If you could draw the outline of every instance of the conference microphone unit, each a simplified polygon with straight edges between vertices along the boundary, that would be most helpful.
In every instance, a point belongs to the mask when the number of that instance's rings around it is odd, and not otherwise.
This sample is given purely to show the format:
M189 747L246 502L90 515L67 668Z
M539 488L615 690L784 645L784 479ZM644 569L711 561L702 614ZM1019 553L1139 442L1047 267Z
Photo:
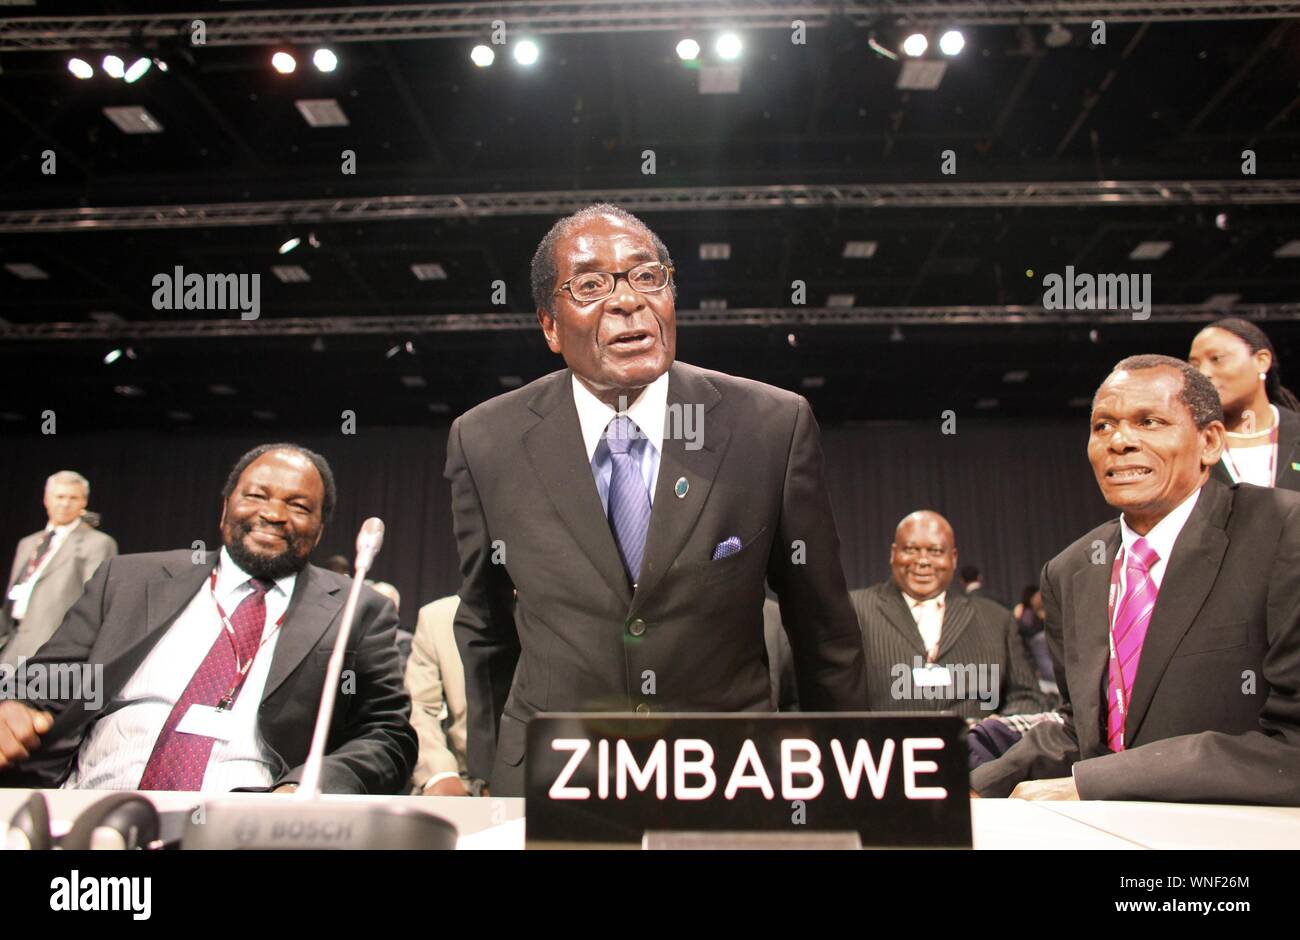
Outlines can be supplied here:
M356 541L355 572L327 669L312 742L297 793L256 798L206 800L194 811L186 825L181 848L190 849L455 849L458 833L454 825L441 817L410 807L407 800L392 806L357 801L355 797L320 794L323 762L345 655L364 579L383 543L384 523L374 516L364 521Z

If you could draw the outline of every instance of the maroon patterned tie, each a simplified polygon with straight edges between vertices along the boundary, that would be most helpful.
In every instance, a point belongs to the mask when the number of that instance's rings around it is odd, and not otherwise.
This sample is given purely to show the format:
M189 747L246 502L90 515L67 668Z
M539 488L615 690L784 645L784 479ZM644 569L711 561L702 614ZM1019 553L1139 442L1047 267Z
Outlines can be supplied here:
M237 663L230 639L224 627L172 710L156 741L137 789L192 791L200 790L215 739L201 735L180 733L175 730L193 703L215 707L239 676L239 663L248 662L258 650L266 619L265 593L275 584L270 580L255 578L246 582L254 589L239 605L230 618L239 652Z

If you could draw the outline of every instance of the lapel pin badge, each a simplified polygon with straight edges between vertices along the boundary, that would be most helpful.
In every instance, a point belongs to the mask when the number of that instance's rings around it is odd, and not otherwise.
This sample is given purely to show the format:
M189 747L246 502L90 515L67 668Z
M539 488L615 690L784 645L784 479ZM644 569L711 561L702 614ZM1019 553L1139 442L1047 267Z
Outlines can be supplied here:
M685 477L681 477L676 482L674 486L674 493L679 499L685 497L689 490L689 483Z

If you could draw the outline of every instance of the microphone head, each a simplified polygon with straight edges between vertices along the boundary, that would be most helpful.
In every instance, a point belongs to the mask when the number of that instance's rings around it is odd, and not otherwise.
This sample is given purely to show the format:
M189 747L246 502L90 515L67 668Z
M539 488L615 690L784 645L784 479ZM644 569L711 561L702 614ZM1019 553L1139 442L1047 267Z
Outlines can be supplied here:
M382 545L385 531L385 526L382 520L377 517L370 517L363 524L358 534L356 544L356 561L355 566L358 571L367 570L372 564Z

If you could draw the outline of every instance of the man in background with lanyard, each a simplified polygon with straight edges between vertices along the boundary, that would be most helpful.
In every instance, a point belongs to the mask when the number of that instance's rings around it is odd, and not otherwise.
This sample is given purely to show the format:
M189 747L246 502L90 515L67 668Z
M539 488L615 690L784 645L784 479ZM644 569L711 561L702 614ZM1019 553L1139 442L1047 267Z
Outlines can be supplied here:
M43 531L28 535L19 541L8 585L0 612L0 666L17 667L23 658L32 656L50 638L101 563L118 553L114 539L91 526L84 518L90 490L89 483L80 473L64 470L50 476L45 484L44 503L48 521Z
M332 473L323 457L293 444L255 447L236 464L226 482L220 527L223 545L219 553L180 551L121 556L102 567L49 643L27 669L68 662L104 664L103 713L69 700L0 703L0 770L15 764L6 784L111 789L230 791L236 789L295 790L308 752L328 660L350 579L307 563L337 500ZM337 707L321 776L326 792L399 793L409 780L417 748L394 640L397 620L392 603L366 587L361 594L346 666L352 677L338 692L349 699Z
M1230 488L1209 476L1225 444L1220 398L1207 378L1187 363L1165 356L1143 355L1121 360L1094 396L1088 454L1102 496L1123 515L1090 532L1047 564L1041 580L1049 644L1058 667L1064 722L1038 724L1001 758L976 768L970 782L979 795L1048 799L1129 800L1300 805L1300 494L1242 484Z

